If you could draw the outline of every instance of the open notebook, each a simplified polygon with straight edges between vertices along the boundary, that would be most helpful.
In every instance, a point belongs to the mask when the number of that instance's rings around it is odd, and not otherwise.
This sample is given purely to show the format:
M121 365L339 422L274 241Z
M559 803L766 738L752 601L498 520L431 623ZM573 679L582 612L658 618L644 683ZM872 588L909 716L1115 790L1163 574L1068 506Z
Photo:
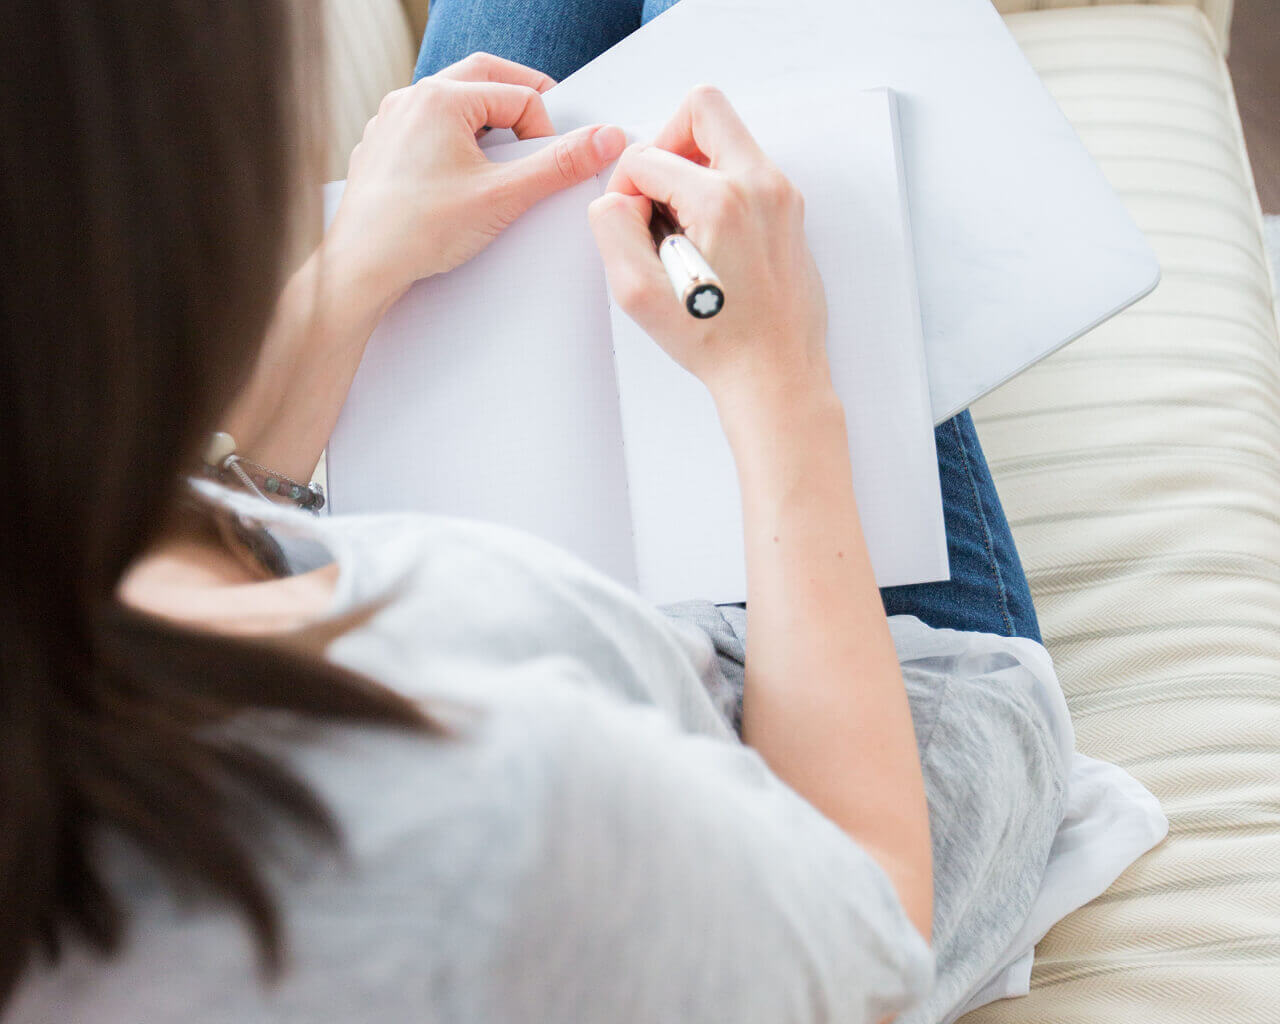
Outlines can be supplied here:
M519 527L561 545L658 603L698 597L727 603L746 599L741 512L734 466L711 400L699 382L673 362L611 301L585 210L608 181L604 175L538 204L473 261L448 274L419 283L390 311L371 339L328 449L329 507L336 513L412 510L490 520ZM755 111L748 124L764 148L807 198L806 230L828 292L830 358L835 384L847 411L855 486L878 583L883 586L945 579L948 567L894 97L884 89L849 93L839 120L816 145L811 126L785 106ZM492 147L491 159L513 159L546 139ZM342 184L328 186L326 207L336 209Z
M1147 294L1160 277L1154 252L1015 42L990 0L681 0L544 94L547 110L561 133L592 122L637 123L673 110L691 86L708 81L723 89L749 123L757 111L786 96L797 120L810 125L817 155L843 125L839 99L853 89L889 86L901 99L903 145L934 420L941 423L998 385ZM1052 60L1046 39L1032 42ZM1064 92L1079 97L1074 78Z

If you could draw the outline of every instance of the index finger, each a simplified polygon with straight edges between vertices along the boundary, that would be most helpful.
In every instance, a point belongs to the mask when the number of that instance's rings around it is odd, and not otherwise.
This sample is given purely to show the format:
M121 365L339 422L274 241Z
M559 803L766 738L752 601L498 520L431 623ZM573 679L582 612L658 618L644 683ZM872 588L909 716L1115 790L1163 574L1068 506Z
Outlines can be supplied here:
M697 221L697 212L711 209L716 202L718 191L717 175L714 171L654 146L633 146L624 152L617 164L605 191L632 196L642 196L670 207L686 230Z
M555 132L540 95L531 87L492 82L461 82L455 87L463 91L470 102L466 106L467 123L474 133L485 127L511 128L520 139L552 136Z
M664 127L653 142L654 146L698 162L703 157L708 158L712 167L731 168L758 163L764 155L723 92L711 86L699 85L687 94L671 121Z
M533 68L484 52L477 51L465 58L437 72L433 77L472 82L495 82L530 87L541 93L546 92L557 83L549 76Z

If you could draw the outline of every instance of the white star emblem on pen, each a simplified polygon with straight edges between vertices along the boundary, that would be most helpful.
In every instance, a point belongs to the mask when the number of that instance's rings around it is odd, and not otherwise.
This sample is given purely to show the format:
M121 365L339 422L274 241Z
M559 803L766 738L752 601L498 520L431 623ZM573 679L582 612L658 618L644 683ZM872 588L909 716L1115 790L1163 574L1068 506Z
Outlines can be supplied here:
M701 316L709 316L719 310L720 298L714 291L707 289L696 295L693 300L693 309Z

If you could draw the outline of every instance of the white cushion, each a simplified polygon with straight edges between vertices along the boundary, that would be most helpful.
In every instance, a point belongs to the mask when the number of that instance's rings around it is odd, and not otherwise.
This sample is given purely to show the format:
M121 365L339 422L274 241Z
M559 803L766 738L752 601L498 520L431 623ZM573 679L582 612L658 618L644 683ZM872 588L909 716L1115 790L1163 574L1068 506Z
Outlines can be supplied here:
M1233 10L1234 0L1146 0L1146 2L1157 2L1192 5L1203 11L1209 20L1220 48L1226 53ZM1126 3L1126 0L994 0L994 5L1001 13L1006 15L1014 13L1106 4ZM416 0L406 0L407 4Z
M404 8L399 0L325 0L328 98L329 102L327 179L345 178L348 158L385 94L410 83L418 46Z
M421 39L428 16L430 0L401 0L410 23L416 47L417 41ZM1217 3L1223 0L1216 0ZM1229 4L1230 0L1226 0Z
M975 408L979 429L1029 574L1046 638L1068 697L1081 752L1120 763L1157 795L1170 819L1170 838L1121 877L1106 895L1059 923L1038 947L1032 994L971 1013L965 1023L1084 1024L1274 1021L1280 1006L1280 367L1280 351L1258 209L1227 72L1204 16L1190 7L1108 6L1021 14L1008 19L1017 38L1158 251L1164 280L1149 298L998 391Z

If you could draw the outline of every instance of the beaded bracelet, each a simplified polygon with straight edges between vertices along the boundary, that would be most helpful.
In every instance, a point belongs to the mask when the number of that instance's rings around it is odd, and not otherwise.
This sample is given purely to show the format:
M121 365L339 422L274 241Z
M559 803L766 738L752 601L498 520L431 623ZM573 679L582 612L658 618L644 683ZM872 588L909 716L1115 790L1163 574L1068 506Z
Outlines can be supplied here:
M217 432L212 435L204 455L205 474L223 483L238 485L265 500L284 500L310 512L319 512L326 504L323 489L316 483L302 484L281 473L275 472L237 454L235 438L224 432Z

